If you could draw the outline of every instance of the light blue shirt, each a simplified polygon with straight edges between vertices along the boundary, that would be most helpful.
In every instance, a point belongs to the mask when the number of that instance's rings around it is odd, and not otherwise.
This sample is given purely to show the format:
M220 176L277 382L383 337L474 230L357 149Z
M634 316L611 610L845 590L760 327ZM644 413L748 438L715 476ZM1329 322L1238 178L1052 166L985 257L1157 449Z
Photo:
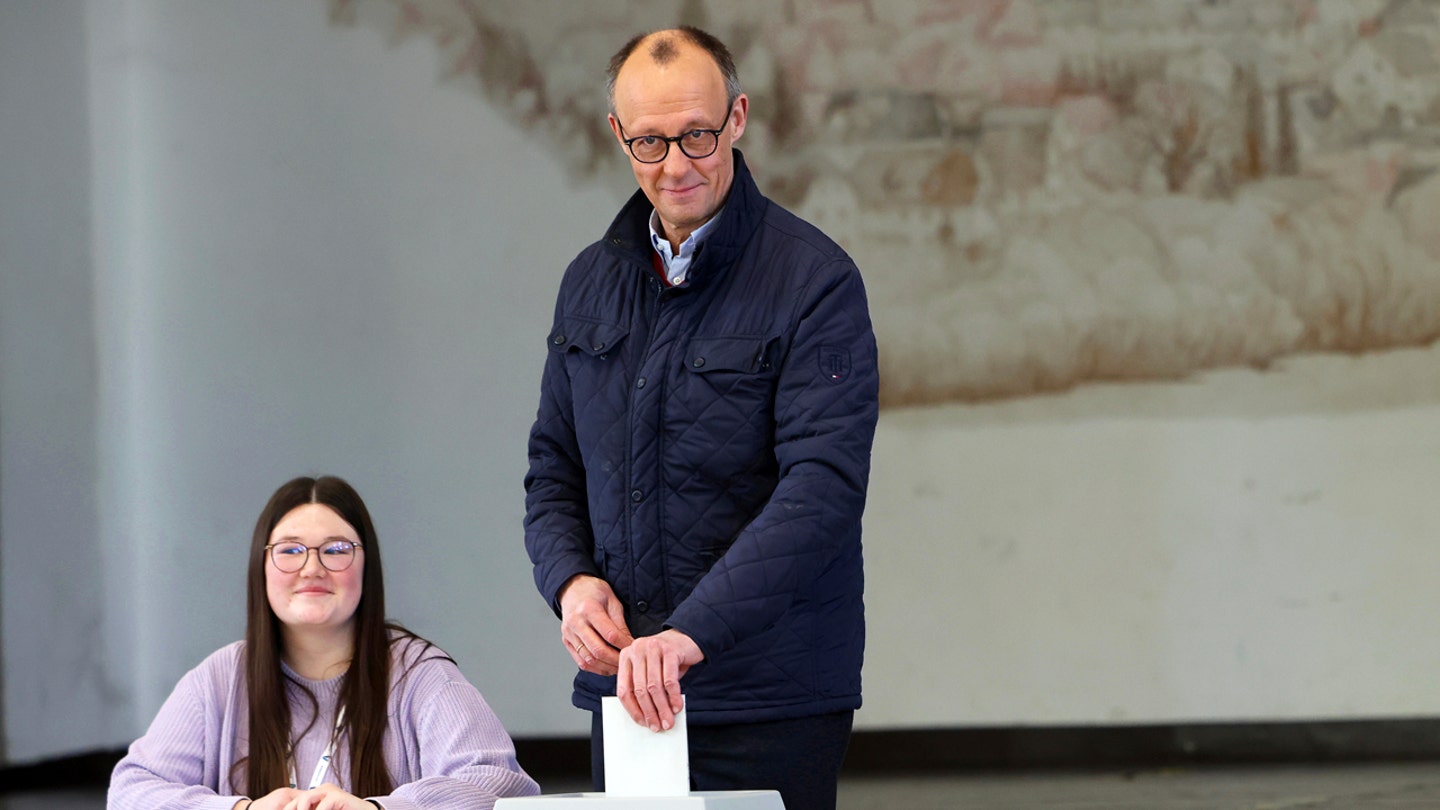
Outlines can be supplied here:
M699 244L706 234L719 219L724 207L693 232L680 244L678 252L672 252L669 241L660 235L660 225L657 212L653 210L649 222L649 227L653 246L660 257L664 266L666 279L671 286L678 286L686 280L689 266L694 257Z

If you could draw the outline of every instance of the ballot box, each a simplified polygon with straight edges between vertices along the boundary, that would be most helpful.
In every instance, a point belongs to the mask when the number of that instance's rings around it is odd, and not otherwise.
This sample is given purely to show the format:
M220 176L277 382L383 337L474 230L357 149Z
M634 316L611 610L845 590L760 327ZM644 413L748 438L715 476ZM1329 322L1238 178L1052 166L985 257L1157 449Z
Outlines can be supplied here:
M676 716L674 726L667 731L653 732L634 723L614 696L602 699L606 791L498 799L495 810L785 810L779 792L772 790L725 791L689 791L687 716L683 708Z

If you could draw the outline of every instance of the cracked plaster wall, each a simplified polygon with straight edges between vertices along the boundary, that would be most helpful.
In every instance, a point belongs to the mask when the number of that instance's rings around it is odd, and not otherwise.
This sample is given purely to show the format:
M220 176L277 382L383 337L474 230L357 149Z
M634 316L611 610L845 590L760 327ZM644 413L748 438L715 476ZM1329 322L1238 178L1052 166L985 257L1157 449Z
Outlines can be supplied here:
M867 273L883 364L883 402L889 406L1025 396L1098 380L1176 379L1221 366L1263 367L1294 354L1321 351L1365 352L1430 344L1440 333L1440 248L1428 221L1440 191L1440 23L1440 6L1423 0L1173 0L1063 0L752 2L692 0L585 3L545 0L518 5L490 0L330 0L334 20L377 27L396 40L419 36L435 41L451 79L475 87L521 126L549 142L578 178L623 185L625 167L606 127L599 77L609 53L634 31L682 20L706 26L731 44L752 103L751 125L741 145L769 193L840 240Z

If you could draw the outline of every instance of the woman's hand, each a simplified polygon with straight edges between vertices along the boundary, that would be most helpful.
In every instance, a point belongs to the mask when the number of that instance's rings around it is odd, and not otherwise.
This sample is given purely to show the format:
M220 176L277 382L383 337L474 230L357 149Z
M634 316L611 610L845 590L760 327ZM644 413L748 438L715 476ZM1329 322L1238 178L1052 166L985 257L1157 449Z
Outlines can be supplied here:
M298 791L290 803L283 806L283 810L375 810L375 805L345 791L335 784L325 783L317 788L306 791Z
M243 804L237 804L237 810L284 810L295 797L301 795L302 791L286 787L277 789L260 798L254 800L247 805Z

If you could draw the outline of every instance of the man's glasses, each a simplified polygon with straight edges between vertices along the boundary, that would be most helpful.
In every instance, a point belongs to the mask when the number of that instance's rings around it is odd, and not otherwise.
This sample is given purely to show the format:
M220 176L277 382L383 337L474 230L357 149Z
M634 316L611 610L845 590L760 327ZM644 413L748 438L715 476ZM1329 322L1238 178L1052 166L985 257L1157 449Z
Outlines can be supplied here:
M298 572L305 567L311 551L315 552L318 559L323 567L333 572L338 572L348 569L353 563L360 543L346 540L331 540L317 547L310 547L298 542L284 542L265 546L277 570L286 573Z
M714 153L718 147L720 133L724 132L725 126L717 129L692 129L677 136L645 135L624 139L623 142L637 161L648 164L659 163L666 159L671 143L677 144L683 154L692 159L700 159L708 157ZM621 131L624 132L623 124L620 124Z

